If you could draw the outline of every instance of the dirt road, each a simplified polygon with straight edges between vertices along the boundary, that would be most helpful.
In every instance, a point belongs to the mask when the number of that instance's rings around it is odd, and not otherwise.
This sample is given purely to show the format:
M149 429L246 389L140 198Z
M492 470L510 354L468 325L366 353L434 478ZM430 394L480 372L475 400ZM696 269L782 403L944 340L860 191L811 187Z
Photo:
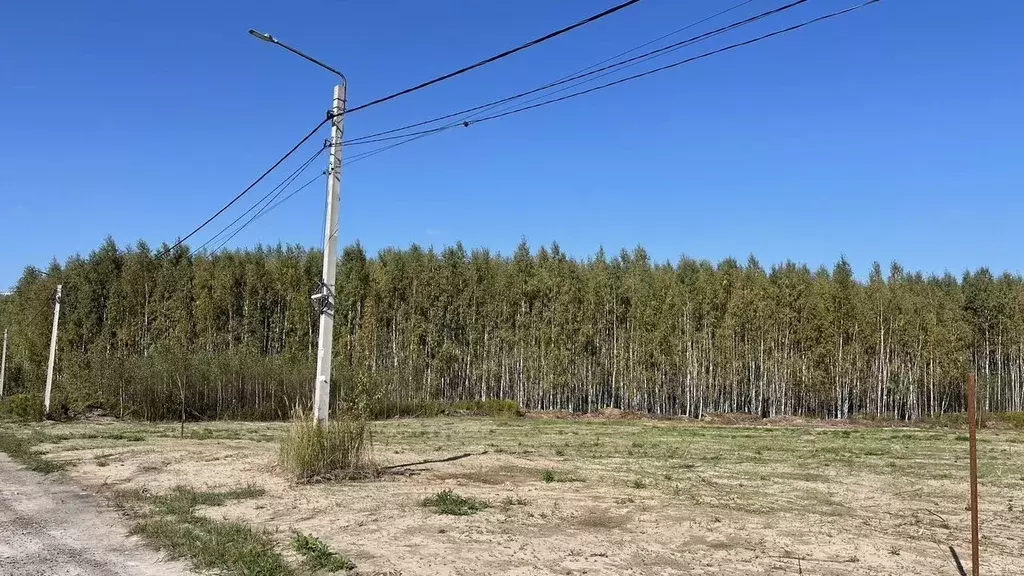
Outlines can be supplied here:
M5 455L0 453L0 574L7 576L184 576L190 574L182 564L161 561L157 553L143 549L141 543L126 535L127 525L116 513L103 507L97 498L70 485L66 485L22 469Z

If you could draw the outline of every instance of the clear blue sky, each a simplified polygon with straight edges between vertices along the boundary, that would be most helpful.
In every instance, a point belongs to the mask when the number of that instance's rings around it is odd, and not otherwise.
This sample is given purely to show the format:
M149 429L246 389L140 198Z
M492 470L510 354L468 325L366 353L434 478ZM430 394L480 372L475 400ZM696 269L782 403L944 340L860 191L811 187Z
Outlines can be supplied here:
M817 266L845 254L863 278L874 260L937 273L987 265L996 270L1021 271L1024 98L1022 3L1008 0L970 2L887 0L856 13L639 81L514 117L430 137L353 165L344 171L341 238L369 247L462 243L509 253L523 235L535 246L555 240L575 257L642 244L655 259L744 257L753 252L765 265L789 259ZM315 125L329 105L333 79L327 72L245 34L250 27L267 31L347 72L352 106L461 66L610 6L615 0L562 1L374 0L203 2L58 1L2 3L0 16L0 287L11 286L25 266L90 251L109 233L121 244L146 239L153 247L191 230ZM470 74L347 118L346 135L354 137L472 105L557 78L736 3L729 0L646 0L620 14ZM324 190L318 183L234 238L234 245L284 242L314 245L320 241ZM856 0L812 0L796 10L707 45L715 46L853 4ZM730 17L749 15L783 2L756 0Z

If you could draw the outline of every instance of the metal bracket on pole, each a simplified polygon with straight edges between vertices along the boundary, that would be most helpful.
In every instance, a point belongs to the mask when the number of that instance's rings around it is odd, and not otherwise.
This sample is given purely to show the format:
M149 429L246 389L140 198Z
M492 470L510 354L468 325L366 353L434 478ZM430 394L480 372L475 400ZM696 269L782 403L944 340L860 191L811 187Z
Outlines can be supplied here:
M325 312L333 314L335 296L330 290L328 286L321 280L318 290L319 291L310 296L319 315Z

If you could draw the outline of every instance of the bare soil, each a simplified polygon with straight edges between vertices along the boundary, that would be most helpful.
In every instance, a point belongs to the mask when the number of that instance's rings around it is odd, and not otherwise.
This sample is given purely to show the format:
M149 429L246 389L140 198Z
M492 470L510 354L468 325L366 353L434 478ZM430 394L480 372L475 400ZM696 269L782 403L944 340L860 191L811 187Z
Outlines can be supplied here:
M190 573L181 563L162 562L157 553L145 549L137 539L127 537L127 525L119 515L105 507L102 501L74 486L50 480L23 469L0 453L0 574L7 576L183 576Z
M67 475L75 485L102 492L120 486L159 492L180 484L197 488L228 489L256 483L267 495L207 510L213 517L249 521L278 535L282 549L294 529L316 535L355 561L360 574L419 575L650 575L673 574L929 575L956 574L947 546L953 544L963 557L969 554L969 513L967 509L967 445L960 430L895 428L819 429L804 427L709 427L687 422L620 419L605 420L440 418L388 421L375 424L374 455L379 464L391 465L470 452L488 452L456 461L408 468L373 481L307 485L291 484L277 468L277 442L283 424L217 423L189 426L182 440L175 425L69 424L47 430L65 437L44 447L50 457L76 462ZM988 429L981 433L982 568L985 574L1024 575L1024 432ZM424 498L445 489L490 502L491 507L471 516L441 516L420 505ZM545 482L545 471L553 471L555 481Z

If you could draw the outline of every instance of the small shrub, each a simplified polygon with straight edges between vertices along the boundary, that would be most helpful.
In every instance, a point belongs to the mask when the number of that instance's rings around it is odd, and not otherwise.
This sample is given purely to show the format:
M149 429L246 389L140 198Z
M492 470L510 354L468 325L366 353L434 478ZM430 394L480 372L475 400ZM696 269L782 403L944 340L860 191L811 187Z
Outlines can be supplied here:
M551 470L545 470L542 474L542 480L546 483L550 483L555 482L556 478L555 472Z
M432 508L439 514L463 516L474 514L479 511L488 508L490 504L485 501L473 498L464 497L454 492L450 489L446 489L424 499L422 503L424 507Z
M374 468L367 455L370 443L370 431L367 423L360 419L336 419L322 425L314 422L300 412L282 439L280 445L280 463L296 481L306 483L373 474Z
M327 544L318 538L296 531L292 541L293 549L301 556L306 567L314 571L324 571L331 572L348 571L355 568L355 564L348 558L330 550Z
M44 419L43 398L41 394L16 394L0 399L0 416L22 421L41 421Z
M644 479L640 478L635 478L630 484L630 486L636 489L643 489L647 487L647 483Z

